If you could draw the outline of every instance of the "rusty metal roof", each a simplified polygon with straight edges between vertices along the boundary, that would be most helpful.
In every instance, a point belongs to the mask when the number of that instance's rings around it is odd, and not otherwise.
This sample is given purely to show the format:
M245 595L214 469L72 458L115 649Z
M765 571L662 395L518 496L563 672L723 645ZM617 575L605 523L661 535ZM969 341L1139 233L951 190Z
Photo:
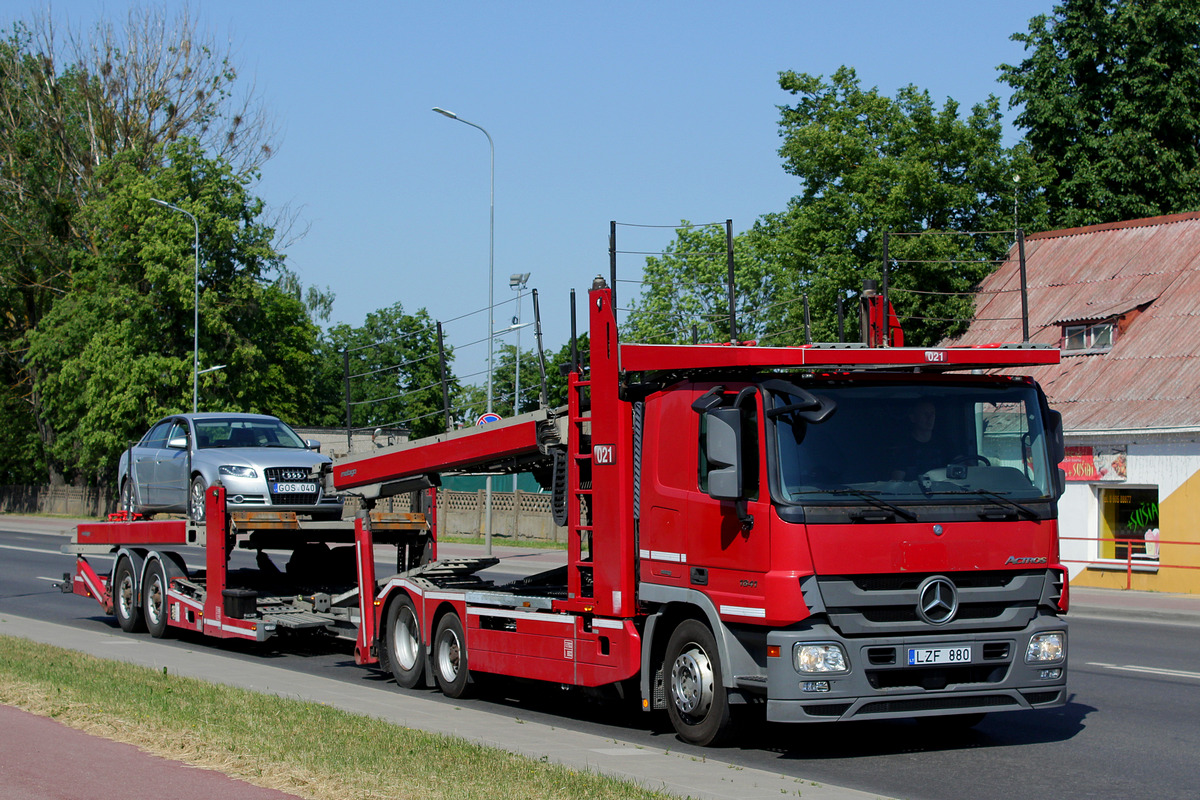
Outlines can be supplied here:
M1113 431L1200 426L1200 212L1032 234L1025 239L1030 335L1032 343L1059 345L1063 324L1118 318L1117 336L1109 352L1081 354L1063 353L1061 364L1025 370L1043 385L1053 406L1062 411L1067 431ZM968 331L956 344L978 344L1021 340L1021 309L1019 261L1015 245L1002 266L982 283L976 299L975 317Z

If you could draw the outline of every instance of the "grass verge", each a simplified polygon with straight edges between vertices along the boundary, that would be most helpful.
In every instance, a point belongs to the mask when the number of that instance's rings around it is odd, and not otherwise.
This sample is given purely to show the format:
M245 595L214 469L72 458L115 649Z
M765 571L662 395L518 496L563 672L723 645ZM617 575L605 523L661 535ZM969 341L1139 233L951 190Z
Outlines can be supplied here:
M540 539L514 539L493 534L492 541L494 547L515 547L554 550L567 550L567 542L556 542ZM451 542L457 544L466 544L481 545L486 543L485 537L478 535L454 534L438 534L438 542Z
M160 756L223 772L256 785L282 790L315 800L485 798L599 798L617 800L667 797L624 781L534 760L456 738L412 730L319 704L261 694L102 659L17 638L0 635L0 702L53 718L72 727L110 739L130 743Z

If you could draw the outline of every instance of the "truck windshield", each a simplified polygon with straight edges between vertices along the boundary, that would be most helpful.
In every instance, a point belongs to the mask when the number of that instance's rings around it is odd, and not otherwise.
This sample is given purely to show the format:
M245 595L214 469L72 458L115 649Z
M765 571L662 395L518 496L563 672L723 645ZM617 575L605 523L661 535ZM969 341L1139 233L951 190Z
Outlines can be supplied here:
M788 503L863 502L862 497L887 503L1017 503L1052 499L1053 484L1038 393L1028 384L966 379L963 383L930 385L917 382L803 384L808 391L837 403L837 411L820 423L805 422L801 414L781 413L774 420L774 481L781 500ZM772 392L767 399L770 407L782 408L797 401L785 392Z

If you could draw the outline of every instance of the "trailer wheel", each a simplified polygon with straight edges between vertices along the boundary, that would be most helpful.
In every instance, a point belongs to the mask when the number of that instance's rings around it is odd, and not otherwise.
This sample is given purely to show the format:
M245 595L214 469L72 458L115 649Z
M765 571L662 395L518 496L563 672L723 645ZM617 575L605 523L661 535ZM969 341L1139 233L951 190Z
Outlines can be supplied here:
M119 559L113 574L112 590L114 613L121 629L126 632L136 632L143 629L142 614L138 598L136 576L130 559L125 556Z
M665 653L663 671L667 684L667 703L670 719L679 737L690 743L702 746L718 744L728 736L732 728L732 719L726 690L722 681L722 671L715 638L707 626L697 620L684 620L671 635Z
M451 698L459 698L466 694L469 680L467 651L462 624L456 614L448 613L442 617L438 624L433 641L433 660L435 681L442 693Z
M422 679L425 656L425 649L420 637L420 628L412 600L405 594L395 600L389 608L385 631L387 639L386 643L387 657L391 673L400 687L408 689L416 687Z
M166 592L168 584L163 563L158 559L154 559L149 567L142 592L143 600L143 611L147 628L154 638L165 638L169 636L170 630L167 617L168 609Z

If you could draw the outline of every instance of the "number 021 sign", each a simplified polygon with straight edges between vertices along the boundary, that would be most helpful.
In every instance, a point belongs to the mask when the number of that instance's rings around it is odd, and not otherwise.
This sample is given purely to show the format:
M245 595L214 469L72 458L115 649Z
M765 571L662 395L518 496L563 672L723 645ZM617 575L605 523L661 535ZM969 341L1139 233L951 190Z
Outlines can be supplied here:
M593 446L593 457L594 463L598 465L613 464L615 460L615 449L614 445L608 444L597 444Z

